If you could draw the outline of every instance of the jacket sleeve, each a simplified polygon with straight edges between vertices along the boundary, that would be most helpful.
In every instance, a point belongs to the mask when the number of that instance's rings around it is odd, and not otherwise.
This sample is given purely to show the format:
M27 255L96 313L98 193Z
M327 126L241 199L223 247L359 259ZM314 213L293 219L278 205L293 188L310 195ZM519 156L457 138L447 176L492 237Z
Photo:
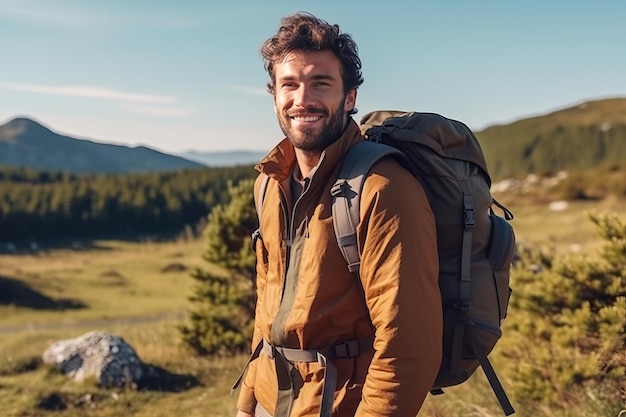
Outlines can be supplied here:
M254 393L254 383L256 376L256 361L252 361L249 365L248 371L242 383L237 403L237 409L254 415L256 405L256 401ZM257 299L255 309L255 317L258 316L258 309L262 302L266 282L267 270L267 252L265 247L261 238L258 238L255 247L256 257L256 287ZM255 319L252 342L251 346L253 350L262 341L262 334L259 325ZM254 189L255 196L257 196L260 183L258 177Z
M374 355L369 367L356 417L387 417L416 416L437 375L442 356L442 309L438 281L438 259L435 220L423 188L413 176L393 161L387 159L376 164L365 182L361 200L361 221L357 232L362 255L360 274L371 319L375 328Z

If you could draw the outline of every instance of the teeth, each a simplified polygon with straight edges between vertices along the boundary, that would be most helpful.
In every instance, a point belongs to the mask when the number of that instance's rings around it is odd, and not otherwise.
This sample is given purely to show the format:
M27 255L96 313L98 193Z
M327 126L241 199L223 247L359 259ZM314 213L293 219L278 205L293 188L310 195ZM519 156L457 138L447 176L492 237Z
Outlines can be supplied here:
M321 117L319 116L294 116L293 119L300 122L312 122L317 120Z

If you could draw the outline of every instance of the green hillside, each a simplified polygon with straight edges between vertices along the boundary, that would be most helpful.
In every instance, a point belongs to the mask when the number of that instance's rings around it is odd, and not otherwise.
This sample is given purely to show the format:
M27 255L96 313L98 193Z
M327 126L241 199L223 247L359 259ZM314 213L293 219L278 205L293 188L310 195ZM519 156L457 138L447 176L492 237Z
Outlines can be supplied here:
M544 115L520 120L510 124L493 126L476 133L481 143L492 176L495 180L510 177L522 177L532 173L541 175L566 170L578 170L604 165L617 165L626 164L626 98L612 98L603 100L591 101Z

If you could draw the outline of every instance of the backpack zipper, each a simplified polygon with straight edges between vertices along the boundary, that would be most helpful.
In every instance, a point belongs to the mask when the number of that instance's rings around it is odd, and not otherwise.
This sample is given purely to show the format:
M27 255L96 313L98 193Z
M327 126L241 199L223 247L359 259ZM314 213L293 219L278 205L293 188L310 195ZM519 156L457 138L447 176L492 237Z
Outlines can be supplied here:
M466 320L466 324L470 326L480 328L497 335L500 336L502 335L502 331L500 327L489 322L477 319L469 318Z

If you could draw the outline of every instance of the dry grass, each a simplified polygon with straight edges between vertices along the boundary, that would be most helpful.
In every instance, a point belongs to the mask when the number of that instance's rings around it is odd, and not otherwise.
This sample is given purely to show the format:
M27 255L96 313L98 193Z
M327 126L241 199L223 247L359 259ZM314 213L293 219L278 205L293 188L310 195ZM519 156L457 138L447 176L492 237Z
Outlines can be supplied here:
M215 359L195 357L177 342L176 321L165 321L144 326L101 326L98 330L109 331L121 336L134 347L143 362L157 368L162 378L158 382L148 383L138 389L119 389L105 390L97 388L93 382L76 383L36 361L47 346L56 340L78 336L83 332L70 329L41 332L29 332L14 334L0 342L0 408L3 416L61 416L65 417L84 416L135 416L140 417L203 416L234 416L234 400L229 397L229 388L246 358L240 357ZM35 360L35 366L20 368L19 363L31 363Z
M0 301L0 328L11 325L34 326L50 323L73 323L92 320L158 315L173 315L182 313L187 305L186 297L190 292L189 270L204 265L201 256L202 245L200 241L159 244L155 243L135 243L108 241L98 243L95 247L85 250L54 250L32 254L0 256L0 274L3 284L19 296L8 305ZM174 264L185 266L168 272L163 270Z
M626 201L612 197L597 201L570 201L565 203L561 210L555 210L550 207L551 203L562 201L546 195L540 196L501 195L495 194L496 198L513 212L515 217L511 223L515 230L517 241L522 244L530 246L552 247L561 252L589 252L598 248L601 241L598 236L594 225L589 218L590 213L599 213L616 214L622 218L626 218Z
M192 284L189 274L195 267L210 268L201 258L203 245L202 241L159 243L134 243L114 241L102 241L85 250L58 249L29 254L0 256L0 291L5 293L0 302L0 415L20 417L49 416L100 416L104 417L123 416L154 417L189 416L234 416L234 400L229 397L229 390L246 358L239 356L231 358L204 358L195 356L179 343L177 327L184 319ZM41 364L39 359L46 348L57 340L77 337L91 330L109 331L121 336L134 347L142 361L155 369L161 377L159 381L150 381L138 390L104 390L97 388L94 382L76 383ZM5 296L12 291L12 297Z

